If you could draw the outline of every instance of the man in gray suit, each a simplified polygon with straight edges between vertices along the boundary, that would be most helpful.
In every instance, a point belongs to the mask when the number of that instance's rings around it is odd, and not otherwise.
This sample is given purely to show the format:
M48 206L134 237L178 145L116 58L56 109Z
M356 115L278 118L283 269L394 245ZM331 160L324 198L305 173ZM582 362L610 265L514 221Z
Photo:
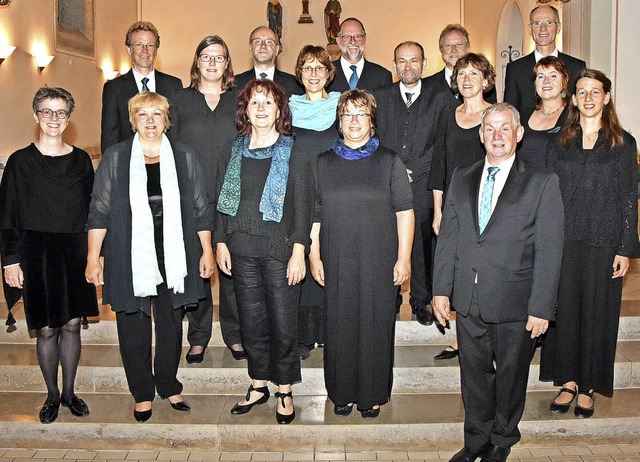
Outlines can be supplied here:
M517 427L524 408L529 368L537 337L543 334L554 316L563 245L564 213L557 175L536 165L525 162L515 156L516 147L524 133L517 110L506 102L488 107L483 114L480 135L486 151L485 160L455 170L448 192L435 256L433 309L438 321L443 327L450 319L450 305L455 306L459 346L462 395L465 408L464 448L452 457L451 462L474 462L479 456L483 462L504 462L520 435Z

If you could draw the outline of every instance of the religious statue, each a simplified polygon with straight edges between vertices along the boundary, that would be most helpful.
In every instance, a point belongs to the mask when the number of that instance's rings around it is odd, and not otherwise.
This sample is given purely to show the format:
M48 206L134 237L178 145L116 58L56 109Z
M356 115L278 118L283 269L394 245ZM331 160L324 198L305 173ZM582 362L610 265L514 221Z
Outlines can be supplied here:
M326 33L329 44L336 44L336 38L339 32L340 24L340 17L342 10L341 5L339 0L328 0L328 1L324 10L325 26Z
M268 26L274 33L277 37L279 42L282 43L282 21L283 9L278 0L269 0L267 6L267 10Z

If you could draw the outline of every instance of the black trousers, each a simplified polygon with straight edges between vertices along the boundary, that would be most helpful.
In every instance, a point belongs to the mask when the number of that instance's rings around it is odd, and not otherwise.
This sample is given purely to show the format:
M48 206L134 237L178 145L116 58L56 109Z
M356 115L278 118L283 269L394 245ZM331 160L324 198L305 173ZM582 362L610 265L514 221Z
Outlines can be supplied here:
M488 443L507 448L512 446L520 440L518 425L524 409L530 362L535 348L535 342L525 328L526 322L515 322L491 324L483 321L477 298L477 294L474 290L470 311L466 317L459 314L456 319L457 333L459 344L462 394L465 410L464 432L465 446L475 450Z
M244 349L248 355L248 373L253 380L269 380L276 384L291 384L301 381L300 360L297 350L298 305L300 294L300 285L289 286L286 275L287 265L270 257L261 257L255 258L232 255L233 269L233 276Z
M414 237L411 258L412 270L410 282L410 303L412 306L423 306L431 302L432 294L432 273L434 252L432 251L434 242L434 236L432 227L433 215L433 208L414 207L415 219L415 224Z
M187 339L190 346L201 346L206 347L211 339L213 318L213 299L211 291L211 280L208 278L203 280L205 294L205 298L199 301L197 309L188 310L186 314L188 319L188 328Z
M233 278L218 270L219 284L219 318L221 331L224 343L229 347L235 344L242 343L242 338L240 328L240 324Z
M171 303L170 293L165 284L158 285L158 295L152 298L152 304L155 327L156 346L152 369L152 321L150 317L141 312L129 314L122 312L116 313L117 328L122 360L130 391L134 398L135 402L152 401L157 391L158 395L164 398L182 393L183 385L177 380L177 374L181 351L182 341L182 324L183 308L174 309Z

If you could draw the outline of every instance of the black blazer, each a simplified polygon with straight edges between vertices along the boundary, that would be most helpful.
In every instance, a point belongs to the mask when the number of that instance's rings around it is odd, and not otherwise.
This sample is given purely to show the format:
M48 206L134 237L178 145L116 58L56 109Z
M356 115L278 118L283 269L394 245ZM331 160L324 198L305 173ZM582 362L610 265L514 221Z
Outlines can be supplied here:
M428 84L430 86L436 88L447 95L451 104L459 105L463 102L462 99L458 93L453 91L446 81L445 76L445 69L443 68L442 70L424 79ZM497 94L496 94L495 86L491 89L483 94L484 100L492 104L497 103Z
M533 69L536 63L534 51L530 54L508 64L506 70L504 97L504 101L510 103L520 111L530 109L535 106L535 91ZM579 72L586 67L586 62L563 53L559 53L558 57L564 62L568 70L570 78L569 90L572 94L574 90L575 78Z
M408 169L412 170L412 186L414 206L433 208L433 194L426 188L430 171L437 124L444 108L447 104L448 97L438 89L431 86L423 79L420 94L411 107L418 112L413 131L407 138L402 137L402 127L398 126L398 114L408 109L400 92L400 82L378 88L373 92L377 102L377 111L378 125L375 132L379 137L382 145L397 153ZM406 140L411 144L403 150Z
M284 91L287 99L292 95L304 94L304 88L298 82L294 76L285 72L281 71L276 68L274 73L274 77L273 81L279 85ZM256 78L255 70L252 68L240 74L235 76L235 83L239 93L244 88L249 81Z
M102 101L101 140L101 152L103 153L111 146L130 139L133 134L131 127L127 105L130 98L139 92L132 70L125 74L105 83L103 88ZM182 89L182 84L181 80L173 76L155 70L156 92L166 97L170 100L175 92Z
M464 316L468 314L474 289L477 293L480 312L485 323L526 321L529 315L548 320L554 320L564 238L564 214L558 176L543 167L522 161L517 156L489 221L483 233L479 235L478 218L479 187L484 168L484 160L456 169L446 196L440 233L438 237L435 258L433 288L434 295L448 296L457 312Z
M358 89L372 92L377 88L386 85L391 84L393 81L391 72L379 65L365 59L365 64L357 85ZM332 82L327 88L327 92L336 91L341 93L350 90L349 83L349 78L345 76L339 59L333 62L335 69L335 76Z

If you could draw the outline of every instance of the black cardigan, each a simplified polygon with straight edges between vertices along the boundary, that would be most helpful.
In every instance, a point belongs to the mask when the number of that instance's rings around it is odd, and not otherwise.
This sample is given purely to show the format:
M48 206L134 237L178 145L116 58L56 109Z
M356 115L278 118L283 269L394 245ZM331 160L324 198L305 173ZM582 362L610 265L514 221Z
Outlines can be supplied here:
M289 171L282 220L274 226L269 226L264 228L271 230L267 252L274 258L280 262L287 263L291 257L293 244L298 243L304 245L307 253L311 242L310 233L312 223L315 185L312 168L307 155L300 149L298 143L294 142L289 163ZM215 230L213 238L215 243L226 243L228 236L234 232L232 221L235 218L215 211ZM230 142L225 149L226 154L220 158L216 187L216 203L220 192L229 160L233 142ZM266 178L256 178L255 183L264 184ZM260 212L255 212L261 216Z
M113 311L132 313L140 311L150 315L150 297L135 297L133 290L131 259L132 217L129 196L129 169L133 137L131 139L113 146L104 153L96 173L87 225L88 229L107 229L102 251L105 259L104 268L103 304L111 304ZM193 151L185 145L172 143L180 194L180 203L188 273L185 278L184 293L174 294L171 290L171 297L174 308L195 303L204 296L202 280L199 274L199 263L202 251L197 232L214 229L208 205L200 166Z
M582 131L578 130L576 137L568 150L564 151L558 134L547 146L546 167L558 174L565 212L565 239L571 241L579 241L591 246L615 248L618 255L635 258L640 257L640 246L637 229L638 219L637 196L637 150L635 138L624 131L623 145L612 149L605 141L602 130L592 150L584 150L582 144Z

